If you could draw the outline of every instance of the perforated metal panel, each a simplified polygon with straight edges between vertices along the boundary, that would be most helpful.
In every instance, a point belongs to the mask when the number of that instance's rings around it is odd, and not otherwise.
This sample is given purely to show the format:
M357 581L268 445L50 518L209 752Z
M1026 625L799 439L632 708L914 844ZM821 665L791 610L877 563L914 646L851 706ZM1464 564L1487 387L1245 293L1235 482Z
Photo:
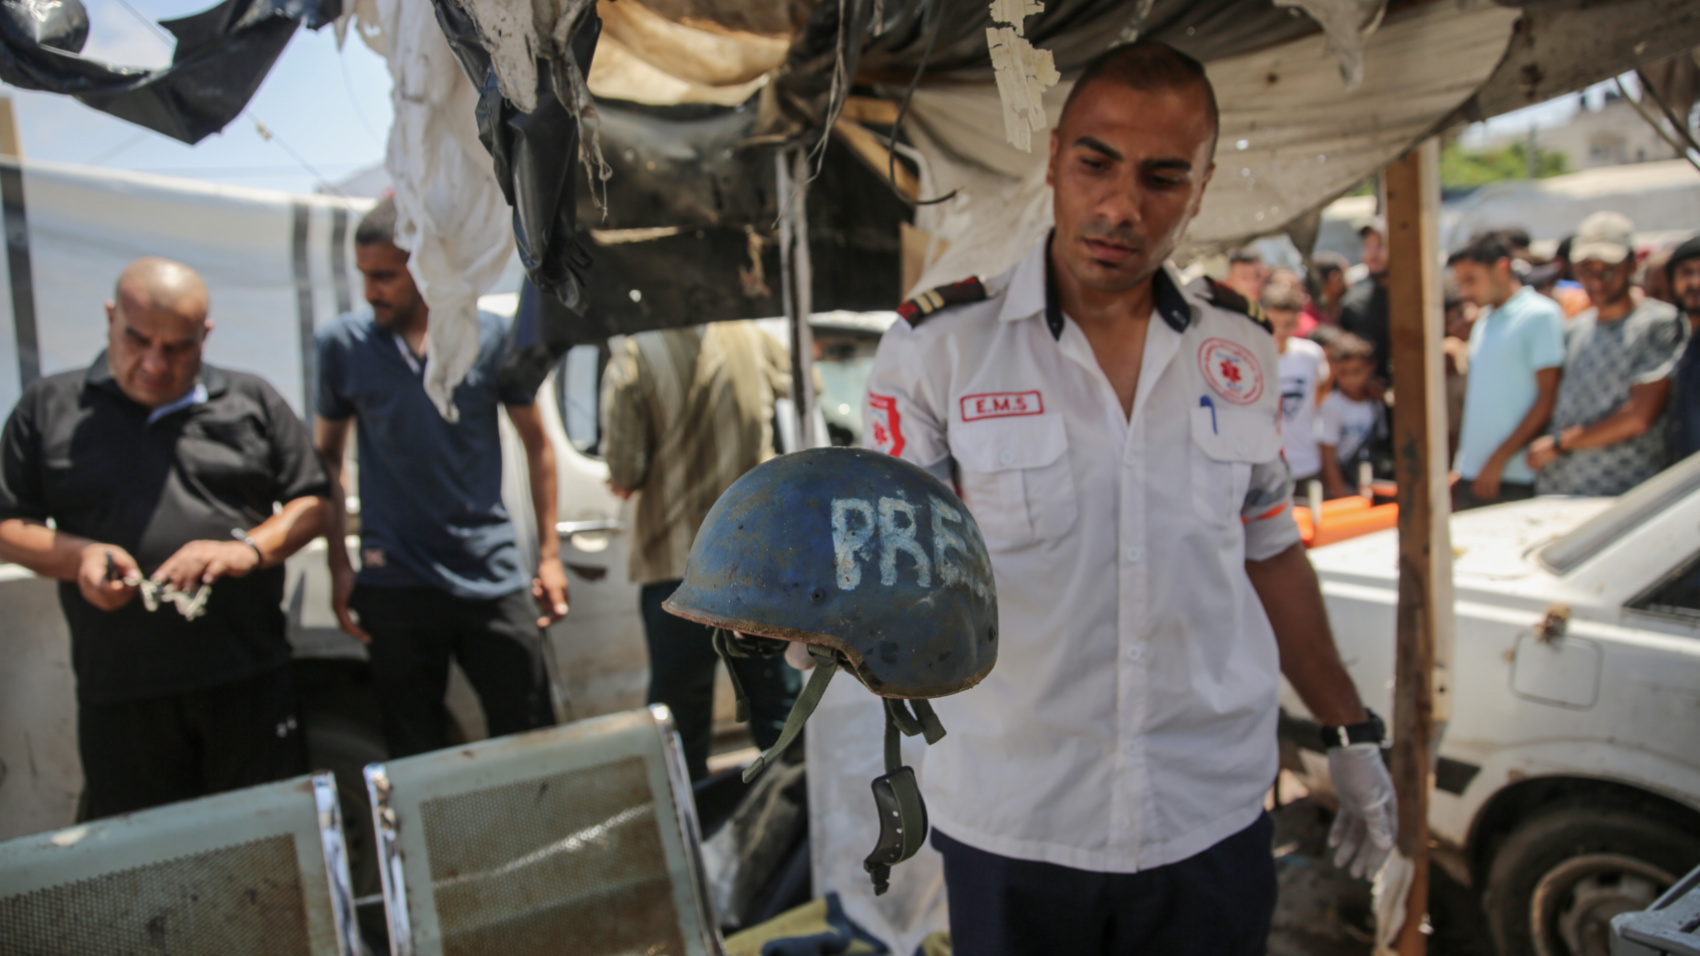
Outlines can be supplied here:
M146 953L179 956L347 956L357 949L334 783L327 773L122 816L0 844L0 956L141 956Z
M498 787L473 794L427 801L421 806L438 918L448 956L570 951L582 955L684 952L645 763L634 757L597 767Z
M401 956L528 956L532 954L706 956L722 951L710 916L703 907L695 826L688 795L675 799L684 779L669 716L660 708L657 713L639 711L368 767L384 861L385 895L395 952Z
M270 838L129 869L19 895L0 897L0 952L72 956L130 953L167 953L185 956L224 956L240 953L262 956L305 956L310 953L295 846L289 835Z

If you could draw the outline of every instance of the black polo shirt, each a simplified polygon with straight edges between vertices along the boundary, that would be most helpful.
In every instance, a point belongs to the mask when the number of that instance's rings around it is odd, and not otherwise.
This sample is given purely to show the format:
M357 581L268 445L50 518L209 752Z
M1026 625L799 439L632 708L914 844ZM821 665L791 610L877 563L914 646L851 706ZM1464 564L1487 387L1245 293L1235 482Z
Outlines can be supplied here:
M88 369L41 378L25 389L0 436L0 518L52 519L60 530L126 549L148 575L188 541L232 539L232 529L249 529L273 514L275 503L329 492L329 480L301 421L280 396L260 377L203 366L200 379L208 400L172 411L149 424L150 410L127 398L112 378L104 351ZM282 605L286 573L281 566L214 582L205 615L189 623L168 603L150 614L138 598L116 612L104 612L85 602L75 582L60 582L60 599L70 630L79 701L105 703L152 698L201 689L256 676L289 661Z

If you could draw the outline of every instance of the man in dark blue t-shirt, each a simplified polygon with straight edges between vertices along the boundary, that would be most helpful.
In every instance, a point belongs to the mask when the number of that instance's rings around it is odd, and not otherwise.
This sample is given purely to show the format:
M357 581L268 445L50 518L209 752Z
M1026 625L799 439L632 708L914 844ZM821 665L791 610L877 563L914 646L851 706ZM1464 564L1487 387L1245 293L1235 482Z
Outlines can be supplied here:
M320 333L316 444L339 486L349 426L357 420L362 565L356 575L344 546L346 525L341 493L335 494L328 553L333 585L333 608L343 629L368 644L392 758L448 746L445 698L450 658L457 661L478 693L492 737L554 723L542 629L567 613L567 582L557 553L555 460L530 393L500 383L506 324L495 316L479 313L479 357L452 394L457 421L445 420L426 392L428 310L407 268L408 253L396 246L394 200L384 200L363 219L356 232L356 255L371 313L344 316ZM526 448L540 559L534 576L523 567L512 522L503 504L498 406L503 406Z

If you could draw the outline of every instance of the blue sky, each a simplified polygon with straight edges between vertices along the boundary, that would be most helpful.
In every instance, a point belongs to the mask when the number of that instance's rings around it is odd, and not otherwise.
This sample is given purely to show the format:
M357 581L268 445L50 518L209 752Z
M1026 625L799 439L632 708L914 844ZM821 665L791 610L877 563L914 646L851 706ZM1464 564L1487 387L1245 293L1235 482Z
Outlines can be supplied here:
M331 27L317 32L299 30L251 102L246 114L193 148L150 132L58 95L19 90L0 84L16 105L26 158L158 173L224 183L311 193L322 181L334 182L384 159L384 142L391 120L389 76L383 60L351 34L339 52ZM86 0L92 32L83 54L125 66L159 66L170 62L169 36L144 22L199 12L213 0ZM1575 112L1584 94L1571 94L1473 126L1465 135L1465 143L1493 135L1561 124ZM269 142L255 128L256 117L274 134Z
M193 148L104 114L67 97L0 86L12 99L18 115L25 158L152 172L231 184L311 192L322 178L334 182L362 168L381 162L391 117L389 76L384 62L351 33L339 53L332 27L316 32L299 29L250 103L247 113ZM92 30L83 55L126 66L161 66L170 62L171 41L116 0L86 0ZM181 16L209 8L214 0L128 0L128 5L152 21ZM269 142L256 131L255 117L274 134Z

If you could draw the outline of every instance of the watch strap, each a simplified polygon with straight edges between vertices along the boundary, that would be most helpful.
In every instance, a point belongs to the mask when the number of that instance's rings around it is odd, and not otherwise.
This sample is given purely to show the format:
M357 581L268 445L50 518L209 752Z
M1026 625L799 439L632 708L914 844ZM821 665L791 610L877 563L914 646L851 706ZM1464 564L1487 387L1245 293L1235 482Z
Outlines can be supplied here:
M1320 728L1325 750L1346 747L1358 744L1372 743L1384 747L1388 744L1387 734L1385 724L1379 716L1366 708L1367 720L1347 725L1325 725Z

